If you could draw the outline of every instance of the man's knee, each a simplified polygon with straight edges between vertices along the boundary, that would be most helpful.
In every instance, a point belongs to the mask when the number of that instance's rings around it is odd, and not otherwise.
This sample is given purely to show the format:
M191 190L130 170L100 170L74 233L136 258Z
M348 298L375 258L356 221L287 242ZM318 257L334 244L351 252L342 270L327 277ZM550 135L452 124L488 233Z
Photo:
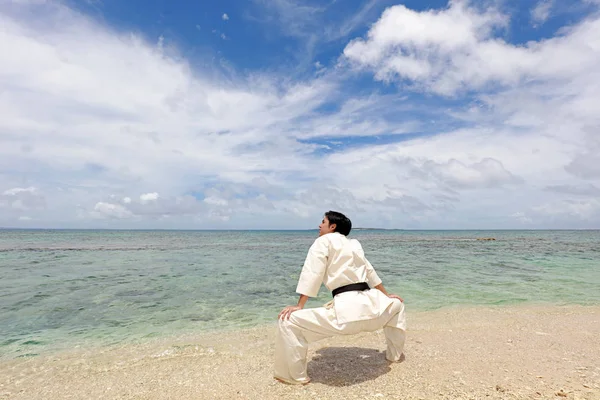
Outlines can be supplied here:
M283 320L278 320L278 329L280 333L285 334L293 334L298 335L301 330L301 321L295 319L293 313L289 319Z
M292 324L288 319L284 320L280 319L279 321L278 319L278 329L281 331L289 331Z

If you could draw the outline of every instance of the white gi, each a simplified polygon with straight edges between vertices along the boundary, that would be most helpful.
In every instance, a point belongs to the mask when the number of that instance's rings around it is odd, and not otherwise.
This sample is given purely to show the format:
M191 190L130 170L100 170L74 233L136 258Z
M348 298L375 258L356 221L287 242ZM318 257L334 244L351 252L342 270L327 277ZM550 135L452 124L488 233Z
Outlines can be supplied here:
M288 383L299 384L310 382L307 373L307 356L308 344L335 335L346 335L373 331L383 328L387 343L386 358L390 361L398 361L403 351L405 339L406 322L403 303L399 300L387 297L382 291L373 288L382 283L373 267L365 257L362 247L356 239L349 239L340 233L328 233L315 240L308 253L299 280L296 292L310 297L316 297L322 282L331 291L339 287L354 283L367 282L372 289L365 291L349 291L336 295L333 302L319 308L298 310L291 314L289 320L279 320L275 351L275 377Z

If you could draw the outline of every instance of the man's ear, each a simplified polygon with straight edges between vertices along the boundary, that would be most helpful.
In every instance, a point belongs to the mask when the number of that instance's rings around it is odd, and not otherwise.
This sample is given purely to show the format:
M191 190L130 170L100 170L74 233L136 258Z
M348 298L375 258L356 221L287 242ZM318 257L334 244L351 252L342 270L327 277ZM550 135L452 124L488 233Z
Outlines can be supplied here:
M334 223L335 224L330 224L330 226L329 226L332 231L335 232L335 231L337 227L338 226Z

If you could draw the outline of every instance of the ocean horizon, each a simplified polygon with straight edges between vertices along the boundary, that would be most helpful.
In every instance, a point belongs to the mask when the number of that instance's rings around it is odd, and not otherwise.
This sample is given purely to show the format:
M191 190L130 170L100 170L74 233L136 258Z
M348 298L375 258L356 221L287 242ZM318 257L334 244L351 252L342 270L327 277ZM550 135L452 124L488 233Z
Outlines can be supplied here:
M9 230L20 231L25 231L56 230L63 231L63 230L70 231L251 231L249 232L258 231L318 231L318 228L304 229L197 229L175 228L41 228L31 228L9 227L0 227L0 230L11 231ZM358 227L351 230L405 230L407 229L373 228L363 228Z

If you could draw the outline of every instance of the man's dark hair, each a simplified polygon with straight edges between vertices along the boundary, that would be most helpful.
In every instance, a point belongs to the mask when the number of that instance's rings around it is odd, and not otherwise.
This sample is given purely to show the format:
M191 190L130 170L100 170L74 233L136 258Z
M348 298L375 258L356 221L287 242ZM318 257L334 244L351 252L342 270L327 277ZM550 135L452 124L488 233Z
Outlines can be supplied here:
M350 233L352 226L351 220L343 214L339 212L333 211L329 211L325 213L325 215L329 221L330 224L335 224L336 226L335 231L346 236Z

